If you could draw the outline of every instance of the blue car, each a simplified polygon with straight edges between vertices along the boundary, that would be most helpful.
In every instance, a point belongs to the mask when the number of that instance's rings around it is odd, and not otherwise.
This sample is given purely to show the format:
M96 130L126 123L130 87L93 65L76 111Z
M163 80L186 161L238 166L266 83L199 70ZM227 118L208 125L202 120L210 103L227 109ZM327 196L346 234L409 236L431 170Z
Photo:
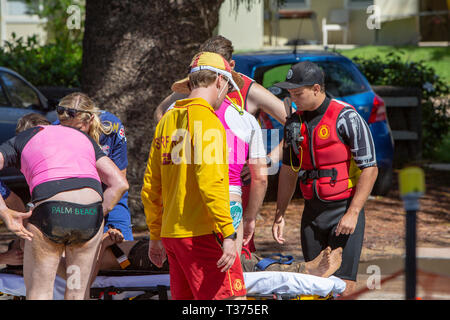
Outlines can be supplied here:
M351 60L337 53L324 51L298 51L294 52L282 51L264 51L238 54L232 56L236 63L235 70L252 78L281 99L290 94L286 91L272 85L285 80L287 72L293 64L306 60L316 63L325 71L325 88L328 96L348 103L354 106L361 116L365 119L369 126L375 143L379 174L372 193L376 195L386 195L389 191L392 184L393 170L394 142L388 121L386 109L384 102L373 90L365 77ZM269 151L281 141L282 137L282 125L269 115L262 112L258 115L261 126L270 132L266 146Z
M0 85L1 89L0 96L0 144L6 141L14 136L18 119L29 113L39 113L45 115L50 121L54 121L58 118L54 109L53 102L48 100L41 92L24 78L17 73L7 68L0 67ZM24 184L25 180L19 170L8 168L0 171L0 179L9 185Z

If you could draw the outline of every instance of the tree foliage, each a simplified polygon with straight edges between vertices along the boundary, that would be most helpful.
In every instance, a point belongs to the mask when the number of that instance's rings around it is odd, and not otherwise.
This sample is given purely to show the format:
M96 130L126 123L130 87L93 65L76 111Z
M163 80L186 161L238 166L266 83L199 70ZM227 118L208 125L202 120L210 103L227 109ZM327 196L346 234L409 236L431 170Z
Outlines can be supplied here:
M422 93L422 124L423 134L422 139L423 153L425 158L431 158L449 131L450 124L449 101L450 88L448 84L439 77L434 69L426 65L424 61L414 62L405 62L403 50L392 51L387 57L382 58L378 56L374 58L368 59L357 57L353 59L358 65L360 69L372 85L387 85L419 88Z
M50 43L55 43L65 48L70 47L73 42L81 45L83 37L85 10L85 0L24 0L27 5L27 10L29 14L36 15L43 19L47 19L44 25L44 29L47 33L48 41ZM79 13L80 23L80 28L69 28L68 26L75 17ZM74 6L80 10L77 12L71 11Z
M74 87L80 87L81 60L82 54L81 46L70 42L65 47L52 43L41 45L38 40L36 35L27 38L17 37L13 32L11 41L5 41L4 46L0 48L0 65L4 67L9 68L17 72L23 76L35 86L51 86Z

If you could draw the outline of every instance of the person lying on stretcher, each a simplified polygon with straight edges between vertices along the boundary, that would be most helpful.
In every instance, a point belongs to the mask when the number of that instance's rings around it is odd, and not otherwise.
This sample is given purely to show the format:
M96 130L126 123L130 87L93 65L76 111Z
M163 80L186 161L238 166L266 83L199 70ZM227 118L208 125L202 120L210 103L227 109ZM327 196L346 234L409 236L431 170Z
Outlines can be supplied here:
M119 229L109 229L103 236L97 262L91 283L94 281L99 271L120 270L122 269L155 272L169 272L169 266L166 260L162 268L158 268L149 260L148 253L148 239L144 239L132 241L124 241L122 233ZM283 263L284 257L280 258L280 263L272 263L264 271L272 271L293 272L313 275L321 277L329 277L340 267L342 258L342 247L332 250L328 247L322 251L314 260L307 262L294 261L288 265ZM244 251L241 255L241 263L244 272L248 272L261 271L257 266L263 258L256 255ZM66 268L64 258L62 258L57 273L61 278L66 278L65 272ZM9 251L15 251L20 250L19 240L14 240L9 247ZM0 264L10 263L7 261L2 261L0 253ZM17 258L15 261L18 264Z

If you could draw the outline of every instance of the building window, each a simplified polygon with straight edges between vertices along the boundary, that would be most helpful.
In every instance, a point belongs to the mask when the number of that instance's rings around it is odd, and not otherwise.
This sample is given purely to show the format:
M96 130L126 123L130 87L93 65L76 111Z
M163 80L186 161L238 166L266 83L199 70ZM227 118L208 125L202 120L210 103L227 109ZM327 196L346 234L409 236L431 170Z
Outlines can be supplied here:
M346 5L348 8L355 9L365 9L369 6L374 4L374 0L346 0Z
M7 3L7 15L18 16L18 15L22 16L27 14L27 6L25 2L26 1L14 0L8 0Z
M3 23L12 24L30 24L45 23L47 19L41 19L36 15L32 15L28 13L28 8L25 0L0 0L1 4L1 9L2 7L1 14Z
M280 9L285 10L289 10L308 9L310 6L310 0L285 0L283 5L280 8Z

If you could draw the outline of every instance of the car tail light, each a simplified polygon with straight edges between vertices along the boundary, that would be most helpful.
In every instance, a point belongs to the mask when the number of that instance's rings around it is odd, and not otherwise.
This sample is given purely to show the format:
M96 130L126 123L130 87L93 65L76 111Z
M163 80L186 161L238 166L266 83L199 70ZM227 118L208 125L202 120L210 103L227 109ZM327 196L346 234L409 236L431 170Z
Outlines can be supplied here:
M384 101L377 95L375 95L373 103L373 106L371 114L369 118L368 123L372 123L386 120L387 116L386 115L386 107Z

